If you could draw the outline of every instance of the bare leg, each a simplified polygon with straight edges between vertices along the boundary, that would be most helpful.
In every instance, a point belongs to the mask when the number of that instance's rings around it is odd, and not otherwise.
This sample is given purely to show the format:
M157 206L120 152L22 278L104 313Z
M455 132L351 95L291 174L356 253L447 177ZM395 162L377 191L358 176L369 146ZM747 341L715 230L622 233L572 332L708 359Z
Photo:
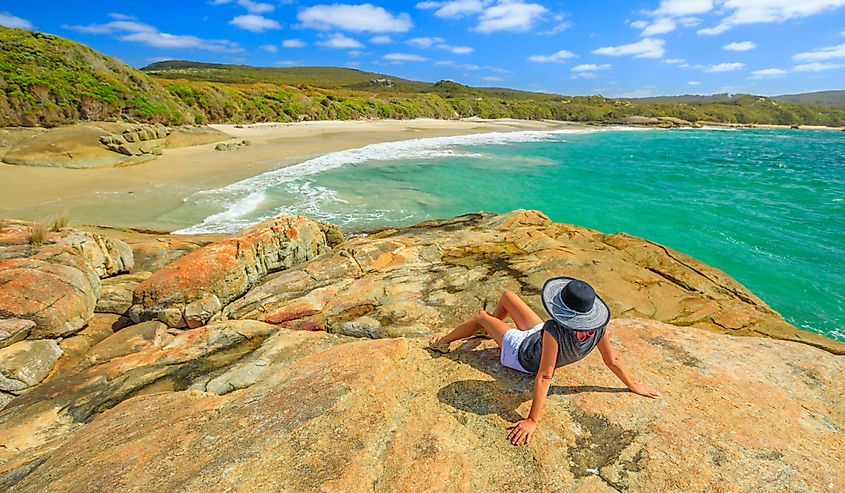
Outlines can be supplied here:
M517 295L510 291L506 291L501 297L492 314L482 311L459 325L449 333L439 338L434 337L428 342L431 348L441 352L448 352L448 347L451 342L471 337L479 333L488 335L501 347L502 338L505 332L511 328L503 322L509 315L519 330L526 330L542 322L539 316Z
M511 328L501 320L491 315L484 311L480 311L477 315L462 323L449 333L441 337L436 343L440 345L447 345L454 341L471 337L475 335L481 329L492 338L501 346L501 340L504 333Z
M527 330L544 321L517 295L511 291L506 291L501 297L496 307L491 314L493 316L501 320L505 320L509 315L519 330Z

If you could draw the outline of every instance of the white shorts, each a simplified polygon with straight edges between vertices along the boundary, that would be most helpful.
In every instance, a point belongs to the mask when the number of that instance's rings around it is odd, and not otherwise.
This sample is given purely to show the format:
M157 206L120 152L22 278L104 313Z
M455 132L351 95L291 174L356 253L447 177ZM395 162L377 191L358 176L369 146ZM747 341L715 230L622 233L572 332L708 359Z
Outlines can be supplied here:
M522 342L530 335L537 332L543 328L545 322L541 322L527 330L521 330L513 328L506 331L502 338L502 344L500 361L503 366L525 373L531 373L522 367L518 360L519 348Z

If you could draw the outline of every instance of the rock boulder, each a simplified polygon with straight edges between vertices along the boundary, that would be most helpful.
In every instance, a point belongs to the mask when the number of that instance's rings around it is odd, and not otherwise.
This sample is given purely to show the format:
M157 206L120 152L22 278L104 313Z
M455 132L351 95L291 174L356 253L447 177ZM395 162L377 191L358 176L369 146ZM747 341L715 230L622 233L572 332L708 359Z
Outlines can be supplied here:
M175 260L138 285L134 294L134 303L129 313L134 321L158 319L172 327L188 327L185 310L191 305L189 317L192 325L204 323L224 305L239 297L261 281L267 274L292 267L329 251L343 239L338 227L297 216L283 216L265 222L247 230L235 238L211 244ZM191 303L201 301L202 306Z

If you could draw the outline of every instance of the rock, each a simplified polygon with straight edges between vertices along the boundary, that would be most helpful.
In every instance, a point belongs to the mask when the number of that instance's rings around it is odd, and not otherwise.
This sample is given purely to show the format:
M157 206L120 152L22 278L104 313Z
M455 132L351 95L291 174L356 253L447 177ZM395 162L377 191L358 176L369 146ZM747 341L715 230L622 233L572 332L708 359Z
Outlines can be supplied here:
M188 305L208 295L215 295L222 306L239 297L270 273L288 268L329 251L333 245L329 240L339 237L338 227L297 216L283 216L267 221L245 231L237 237L203 247L172 262L138 285L134 294L134 304L129 313L134 321L158 319L173 327L186 327L185 310ZM203 309L212 306L206 303Z
M8 346L26 338L32 328L34 328L36 324L30 320L14 319L9 319L5 320L0 320L0 348Z
M217 296L213 294L206 294L201 298L186 305L184 312L184 318L185 322L189 328L196 328L204 325L215 315L220 312L222 305Z
M209 243L214 242L203 239L202 241L193 241L189 239L183 239L168 237L150 240L148 239L131 243L135 265L133 272L141 272L145 271L152 272L159 270L174 260L186 254L196 250ZM215 238L218 241L224 238Z
M223 317L234 319L250 318L292 329L319 330L361 337L419 336L453 327L483 307L491 311L502 291L511 290L530 300L535 312L545 313L536 296L547 278L563 275L584 279L591 283L609 305L614 316L648 318L675 324L745 335L761 335L803 342L845 355L845 344L791 326L766 304L726 274L671 249L622 233L609 235L570 225L556 224L537 211L515 211L504 215L474 214L446 220L432 221L401 230L387 230L348 240L324 256L273 275L224 308Z
M79 268L33 259L13 259L0 261L0 317L30 320L37 325L30 330L29 337L33 339L65 336L78 331L92 318L99 288L99 279L92 275L87 275L84 264Z
M627 125L648 126L664 128L693 127L700 128L701 124L674 117L654 117L631 116L623 118L623 123Z
M101 283L100 294L95 308L95 312L100 313L111 313L121 315L125 315L132 305L134 291L138 284L151 276L152 272L137 272L137 273L121 275L104 279Z
M215 146L215 150L220 151L227 151L234 150L251 145L251 141L247 140L242 140L238 142L226 143L219 143Z
M166 148L176 148L193 146L214 143L231 139L230 135L213 128L205 126L185 126L172 129L166 140Z
M81 168L101 167L131 164L146 160L143 156L139 157L131 152L119 154L113 150L122 144L102 144L103 139L110 140L114 135L95 124L77 124L68 126L52 128L26 139L20 140L3 155L3 161L9 164L29 166L48 167Z
M662 389L662 398L650 401L626 391L595 354L555 375L542 419L529 446L513 447L507 441L507 426L529 413L533 379L501 367L491 342L470 341L444 357L425 351L420 340L386 339L334 344L327 339L311 352L317 341L332 335L290 332L266 339L256 355L268 345L262 367L257 357L250 364L261 372L260 378L230 376L215 393L202 392L203 385L216 389L215 379L188 392L163 390L163 385L103 407L95 418L57 426L74 432L57 433L55 423L22 419L20 412L48 389L46 384L14 401L1 415L0 484L19 492L46 491L59 485L66 491L202 491L236 489L246 491L628 491L840 491L844 489L845 425L842 358L805 345L762 338L741 338L644 320L614 319L607 333L633 375ZM126 357L134 363L163 357L168 361L185 360L159 347ZM63 420L77 419L95 406L75 385L77 401ZM97 372L114 371L124 365L113 359L102 368L85 370L92 386Z
M43 244L30 245L32 225L25 223L16 223L13 228L4 228L0 237L0 274L0 318L8 318L30 320L36 324L29 332L29 339L63 337L79 331L93 316L100 290L100 278L128 271L133 267L132 249L122 241L106 238L99 234L65 228L58 232L48 233Z
M93 363L98 363L129 354L138 352L149 347L166 345L174 337L167 333L167 325L156 321L150 321L124 328L107 337L93 347L86 353L86 357Z
M21 341L4 348L0 349L0 391L17 394L40 383L53 367L58 360L62 353L57 342L52 340L39 340L35 341Z
M69 433L90 422L96 415L133 396L182 390L239 360L260 346L265 339L277 331L273 326L253 321L231 321L182 332L170 339L161 332L161 324L154 322L126 329L131 337L120 336L121 331L97 345L96 351L78 365L30 390L11 401L0 414L0 486L8 471L29 462L31 456L54 448L67 438ZM53 341L24 341L20 344L33 342L54 344ZM126 352L139 349L135 354ZM150 334L155 327L155 336Z
M59 344L63 354L51 373L44 381L48 381L53 378L60 378L75 368L84 358L90 349L126 326L131 325L131 321L125 317L113 314L95 314L83 330L72 336L62 340Z

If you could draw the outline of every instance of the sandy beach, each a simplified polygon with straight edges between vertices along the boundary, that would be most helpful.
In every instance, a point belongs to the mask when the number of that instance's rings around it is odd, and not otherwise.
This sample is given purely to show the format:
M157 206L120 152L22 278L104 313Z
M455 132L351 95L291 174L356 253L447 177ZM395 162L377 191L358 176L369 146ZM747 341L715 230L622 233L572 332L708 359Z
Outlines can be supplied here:
M453 121L423 119L419 120L331 121L292 123L267 123L248 125L212 125L233 137L232 143L246 138L253 145L225 152L214 150L214 144L167 150L157 159L133 166L87 169L46 168L0 164L0 178L4 191L0 198L0 217L44 221L61 214L69 214L72 224L83 224L168 231L192 225L194 218L180 218L177 210L184 199L197 191L220 187L274 169L295 164L322 154L383 142L478 133L530 130L552 130L568 124L557 122L470 119Z

